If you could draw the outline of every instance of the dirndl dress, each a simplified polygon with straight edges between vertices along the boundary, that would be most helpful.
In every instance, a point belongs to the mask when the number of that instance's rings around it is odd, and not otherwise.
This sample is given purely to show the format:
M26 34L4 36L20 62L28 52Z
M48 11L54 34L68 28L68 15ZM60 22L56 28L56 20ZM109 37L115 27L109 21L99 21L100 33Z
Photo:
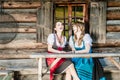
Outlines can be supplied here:
M79 80L92 80L93 66L94 66L93 59L91 58L73 58L71 59L74 65L79 78L81 79ZM83 40L83 46L81 47L75 47L75 46L73 47L77 50L80 50L85 49L85 44ZM91 53L91 50L90 51Z
M74 64L75 68L79 78L81 79L79 80L106 80L106 79L103 74L103 69L101 63L100 63L98 58L73 58L71 59ZM83 46L81 47L75 47L75 44L74 47L76 50L77 52L77 50L81 50L85 49L85 43L83 40ZM92 52L92 49L90 49L89 54L93 53Z
M53 80L54 77L53 74L58 74L62 73L72 64L71 60L69 60L65 58L61 58L51 69L50 67L50 80ZM62 51L63 49L63 47L58 47L56 44L56 38L54 34L54 43L52 47L57 50ZM53 63L56 58L46 58L47 65L49 66ZM48 54L54 54L54 52L52 52L48 51Z

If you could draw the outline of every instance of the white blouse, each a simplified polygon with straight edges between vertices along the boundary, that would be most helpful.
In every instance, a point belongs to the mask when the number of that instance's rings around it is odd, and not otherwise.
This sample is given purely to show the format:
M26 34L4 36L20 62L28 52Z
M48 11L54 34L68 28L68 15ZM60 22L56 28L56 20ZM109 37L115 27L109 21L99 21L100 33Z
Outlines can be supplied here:
M64 37L64 41L62 45L61 45L57 39L57 36L56 35L52 33L51 35L50 33L47 39L47 44L53 45L56 38L56 46L61 47L65 47L65 46L67 42L65 35ZM54 39L54 37L55 37L55 38Z
M84 38L83 36L83 40L85 43L86 44L90 44L91 47L92 45L92 39L89 34L85 34ZM69 43L70 47L74 47L73 46L77 47L82 47L83 45L83 43L79 46L78 45L76 42L74 46L73 37L71 36L69 40Z

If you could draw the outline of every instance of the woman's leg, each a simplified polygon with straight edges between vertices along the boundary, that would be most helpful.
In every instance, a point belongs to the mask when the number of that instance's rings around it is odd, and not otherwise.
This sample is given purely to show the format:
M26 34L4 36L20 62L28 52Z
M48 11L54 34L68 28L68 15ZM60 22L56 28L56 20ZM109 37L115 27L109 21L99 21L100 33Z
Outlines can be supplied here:
M66 71L66 75L65 80L71 80L71 74L68 68Z
M71 64L67 70L68 70L70 74L73 78L73 80L80 80L76 72L73 64Z

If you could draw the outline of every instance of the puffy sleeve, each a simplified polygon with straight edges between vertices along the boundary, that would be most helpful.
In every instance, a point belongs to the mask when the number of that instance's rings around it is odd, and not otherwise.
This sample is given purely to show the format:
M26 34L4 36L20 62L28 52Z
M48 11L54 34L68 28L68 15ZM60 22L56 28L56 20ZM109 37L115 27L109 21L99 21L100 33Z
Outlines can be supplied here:
M69 46L72 47L74 46L73 40L73 36L72 35L69 39Z
M83 40L84 40L86 44L90 44L91 47L92 45L92 39L90 35L89 34L85 34L84 38L83 36Z
M47 39L47 44L49 44L53 45L54 41L54 34L49 34L49 35Z

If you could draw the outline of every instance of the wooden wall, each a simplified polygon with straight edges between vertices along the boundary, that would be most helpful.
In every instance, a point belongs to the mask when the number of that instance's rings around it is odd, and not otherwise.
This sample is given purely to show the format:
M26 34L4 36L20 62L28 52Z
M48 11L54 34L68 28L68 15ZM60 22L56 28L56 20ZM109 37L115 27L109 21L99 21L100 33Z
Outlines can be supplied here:
M4 2L3 6L4 8L4 12L9 14L13 16L13 17L16 21L18 25L16 31L14 31L14 28L6 29L0 29L0 32L8 32L17 33L16 37L10 42L6 44L0 44L0 54L30 54L35 52L39 52L46 51L47 47L47 45L43 43L38 43L37 40L37 28L36 24L38 19L37 19L38 17L37 12L41 6L40 1L38 0L35 1L31 0L26 0L24 1L20 0L14 1L16 0L10 0L12 1L8 1ZM106 42L102 44L96 43L93 44L93 51L96 52L120 52L120 1L118 0L111 0L107 2L107 14L106 31ZM27 73L23 70L21 74L23 74L25 75L21 77L21 80L36 80L36 78L30 75L28 76L30 77L26 77L26 75L31 74L37 74L37 71L33 71L31 71L35 69L36 70L37 64L37 60L32 59L10 59L12 60L7 59L5 60L0 60L0 67L6 67L10 68L12 67L17 69L20 68L25 68L29 67L31 72L28 71ZM88 1L89 3L89 0L85 0ZM24 56L22 57L24 58ZM32 1L34 2L31 2ZM31 69L32 68L34 69Z

